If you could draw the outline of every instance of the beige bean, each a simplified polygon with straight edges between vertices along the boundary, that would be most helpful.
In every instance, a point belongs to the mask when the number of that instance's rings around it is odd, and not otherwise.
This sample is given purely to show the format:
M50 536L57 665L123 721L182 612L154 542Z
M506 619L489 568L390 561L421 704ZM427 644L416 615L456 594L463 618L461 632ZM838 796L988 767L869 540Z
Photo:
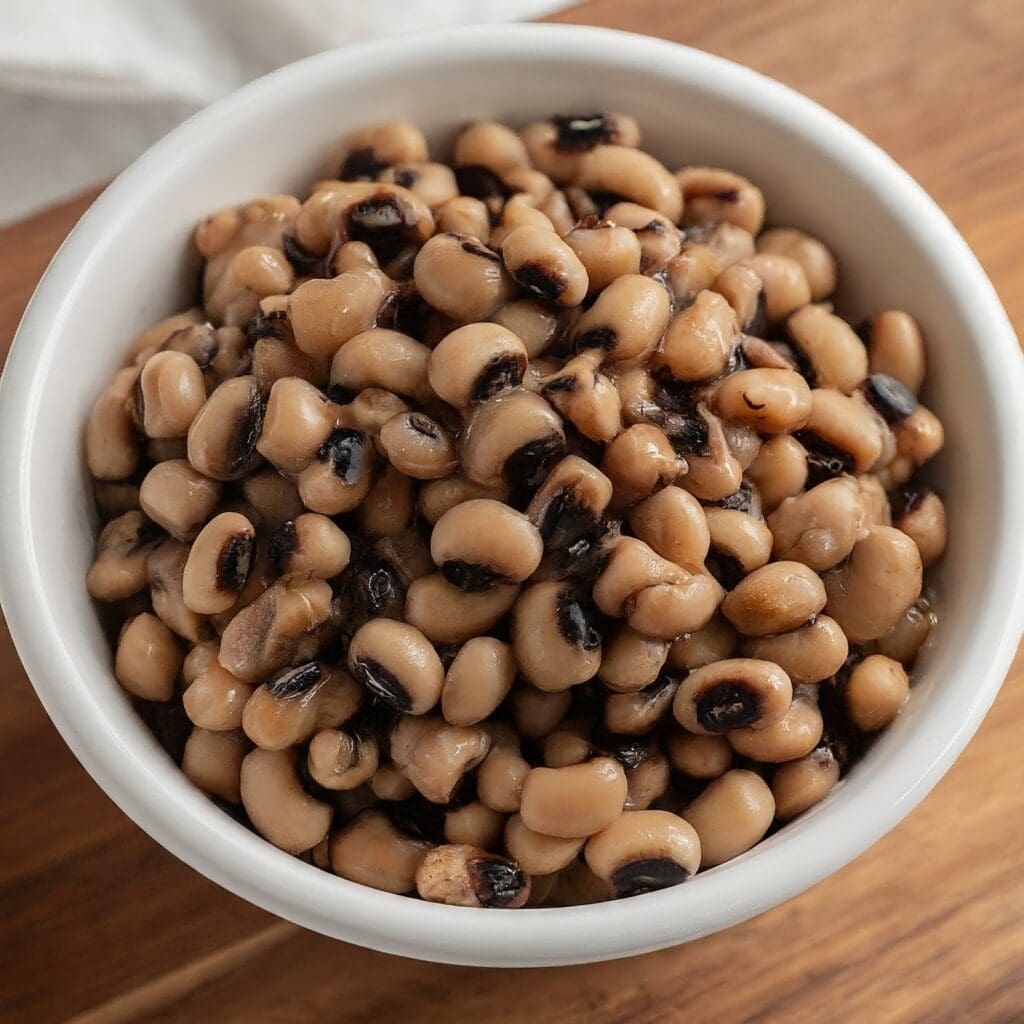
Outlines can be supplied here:
M474 846L490 850L499 848L506 821L506 816L495 811L478 801L473 801L460 807L449 810L445 815L444 828L444 836L448 843Z
M732 760L732 749L725 737L721 735L708 735L692 734L680 728L670 732L665 741L666 753L673 768L693 778L710 780L719 777L729 770Z
M797 438L810 450L815 472L833 476L845 471L865 472L873 467L882 453L882 442L884 423L879 415L862 399L845 395L833 389L816 388L811 391L811 411L806 424Z
M672 482L683 474L687 465L677 454L663 431L650 424L637 424L624 430L607 446L601 465L601 470L613 484L616 503L627 506L648 497L655 491Z
M147 516L178 540L187 540L194 537L213 512L220 499L221 489L218 483L201 475L184 459L171 459L157 464L146 474L140 487L140 503Z
M333 791L351 791L369 781L377 770L379 759L379 747L375 739L345 732L332 728L319 731L311 738L307 757L309 774L318 785Z
M530 685L521 683L513 688L511 695L511 704L514 724L520 735L532 739L538 739L546 736L554 730L564 718L571 704L571 696L568 689L545 691Z
M683 200L679 185L671 173L653 157L632 147L617 145L599 145L584 155L580 161L573 182L587 191L611 193L658 211L674 223L678 223L683 211Z
M474 237L449 232L433 236L418 252L414 265L413 278L418 292L431 306L460 323L487 320L499 305L511 297L514 287L499 254Z
M521 384L529 355L526 346L513 332L495 323L468 324L446 335L431 353L427 370L430 384L436 394L450 404L462 409Z
M776 323L785 319L796 310L810 302L810 286L801 264L794 259L774 254L760 253L740 261L741 265L751 267L762 280L764 290L765 316L769 323Z
M444 677L444 671L437 654L427 637L412 625L388 619L374 619L360 627L349 645L348 662L354 677L374 695L403 713L421 715L430 710L440 698Z
M617 113L603 113L592 115L561 115L528 124L519 134L533 164L560 184L570 182L576 176L582 156L598 145L610 143L634 147L638 144L640 135L636 121L628 115Z
M659 675L656 680L638 691L613 693L606 698L604 710L604 725L610 733L638 736L651 732L663 719L671 706L677 685L669 676Z
M313 458L297 477L298 493L304 508L325 515L336 515L351 511L365 499L372 485L375 450L366 432L345 427L332 431L315 453Z
M674 221L657 210L632 202L618 202L605 211L604 218L619 226L630 229L638 240L641 252L640 271L644 274L658 274L681 250L682 236Z
M791 761L809 754L818 744L821 739L823 728L822 716L815 702L804 698L795 698L783 718L778 722L757 728L747 727L732 730L727 735L730 744L736 752L743 756L762 762L778 762Z
M485 591L467 592L455 587L438 572L412 580L407 590L404 614L406 621L421 631L434 643L462 643L491 629L500 618L510 610L519 592L518 586L498 584Z
M797 495L805 486L808 472L807 453L799 441L788 435L780 435L765 440L751 465L747 467L746 476L757 488L765 511L770 512L777 508L785 499Z
M420 793L429 801L447 805L463 777L481 763L491 749L491 738L485 730L477 727L460 727L443 724L424 733L413 749L412 757L405 769L406 775Z
M189 718L197 727L211 731L221 731L236 730L241 726L243 709L252 692L252 687L238 680L219 665L215 664L198 676L186 689L183 694L184 709Z
M722 612L738 630L748 636L760 636L785 632L799 627L825 607L826 595L825 587L820 578L804 564L793 561L781 561L771 563L749 574L727 595L722 605Z
M523 870L532 875L549 875L561 870L574 861L584 845L584 837L562 838L545 835L527 827L519 813L509 818L504 829L504 844L507 851L519 864Z
M708 246L694 242L684 242L678 254L667 260L664 270L666 286L677 306L681 307L692 303L700 292L711 288L723 269L715 254Z
M565 240L581 262L587 273L589 294L595 295L624 275L639 273L641 260L641 247L636 235L626 227L606 221L596 219L581 222L567 234Z
M446 721L453 725L464 726L474 725L489 717L506 697L512 686L516 672L516 663L509 645L490 637L474 637L459 650L447 671L441 697L442 712Z
M834 787L839 780L840 766L832 752L827 747L819 747L803 757L780 765L772 778L771 787L776 806L775 815L781 821L788 821L820 802Z
M479 799L483 804L500 813L515 813L519 811L523 784L532 768L514 745L496 744L477 770L477 791Z
M845 635L835 620L826 615L818 615L813 622L792 631L775 635L750 638L743 642L742 649L744 656L774 662L788 674L794 684L810 684L820 682L836 674L845 662L850 649Z
M264 423L265 407L257 379L252 376L240 376L225 381L216 387L194 418L188 430L187 451L189 461L196 470L206 476L218 480L237 480L252 470L259 457L256 448Z
M786 323L787 331L794 345L810 365L816 384L821 387L830 387L849 394L864 381L868 374L868 356L862 341L846 322L820 305L805 305L790 316Z
M667 662L670 671L681 673L729 658L735 650L739 641L737 632L722 615L716 614L705 626L682 636L674 641L670 647Z
M181 668L182 654L174 635L155 615L143 613L129 620L121 630L116 649L114 669L117 680L132 695L151 701L167 701L174 695L176 678Z
M235 604L251 573L255 548L255 529L245 516L227 511L215 517L203 528L192 545L184 569L182 583L183 600L189 609L200 614L213 614L225 611Z
M663 348L658 360L677 379L687 381L711 380L723 373L738 339L739 329L735 313L723 297L712 291L701 291L692 304L675 315L670 322L665 333Z
M681 168L675 175L685 204L683 223L690 225L725 221L743 228L755 236L760 230L765 216L765 200L762 192L747 179L736 173L715 167L693 165Z
M928 568L942 556L946 546L947 534L945 509L941 498L931 490L924 488L908 487L899 497L897 508L892 524L913 539L920 553L923 567Z
M312 356L332 356L350 339L372 327L383 306L395 289L393 282L379 270L349 270L332 279L310 279L298 286L288 299L287 313L298 349Z
M399 395L421 399L428 398L427 365L432 353L427 346L406 335L394 330L371 328L352 337L335 353L331 365L330 383L355 391L371 387L381 388Z
M486 245L489 239L490 225L490 216L487 206L479 199L468 196L460 195L447 201L435 211L437 232L441 234L454 234L470 236L479 240Z
M751 848L764 836L774 817L775 807L771 789L757 774L741 769L732 769L714 781L684 810L684 816L700 837L701 868L712 867L732 859Z
M150 588L150 595L154 612L171 630L192 643L197 643L207 639L211 633L209 620L190 609L184 602L184 572L189 552L189 545L173 540L168 540L150 552L146 562L146 578Z
M611 362L638 359L653 351L657 346L668 325L671 312L669 294L663 286L650 278L635 274L627 274L616 279L607 286L576 324L572 334L572 344L577 350L596 349L604 353L604 360Z
M128 511L107 523L99 535L95 560L90 568L86 578L87 589L93 598L103 601L121 601L141 591L147 585L147 559L161 539L162 533L139 511Z
M642 690L656 681L668 656L669 642L641 634L628 625L622 625L603 647L598 674L605 686L618 693L631 693Z
M578 838L592 835L609 825L621 814L627 796L627 782L622 768L615 759L601 757L581 764L558 769L534 768L527 777L523 787L521 811L523 823L533 831L559 838Z
M769 662L746 658L736 658L716 662L694 670L684 679L675 695L673 711L677 721L689 732L697 734L720 734L748 727L763 729L782 721L791 704L793 691L789 677L779 666Z
M710 508L705 511L710 537L710 561L711 571L724 586L733 586L743 577L766 564L772 556L772 533L762 520L740 509Z
M837 268L835 258L826 245L816 238L796 228L775 228L761 232L756 241L757 251L789 257L800 263L809 282L812 302L820 302L834 292L837 284Z
M887 311L878 314L868 322L868 356L871 373L883 373L888 374L900 381L916 395L920 389L925 377L926 361L924 344L919 327L913 317L902 311Z
M191 356L179 351L161 351L150 357L142 367L135 390L135 414L138 425L149 438L176 438L185 436L192 421L206 400L206 389L202 371Z
M297 474L306 468L342 421L341 409L314 386L299 378L283 378L274 382L271 389L256 449L282 473Z
M769 517L768 523L774 538L773 550L775 558L801 562L817 571L830 569L848 556L856 542L865 535L867 526L860 486L853 478L845 476L826 481L797 496L786 499Z
M410 837L399 830L381 811L372 808L363 811L340 829L331 840L329 849L332 871L341 877L382 891L402 894L414 891L417 870L432 846L428 841Z
M417 893L427 901L463 907L517 908L523 906L530 897L531 878L513 861L477 847L466 845L443 845L431 850L423 860L416 874Z
M876 731L890 724L895 718L909 697L909 681L906 670L898 661L880 654L872 654L853 667L843 692L847 711L856 727L866 732Z
M811 410L811 392L803 378L794 371L782 369L750 369L728 375L715 390L711 406L717 414L725 419L745 424L762 433L783 433L797 430L804 425Z
M469 480L457 473L441 479L427 482L421 487L419 495L419 512L427 522L433 525L447 512L462 502L482 498L489 498L499 501L506 501L508 497L508 487L501 481L491 484L480 484Z
M250 749L249 743L239 730L225 732L194 728L186 741L181 765L182 771L191 782L204 792L233 804L241 803L240 785L242 761Z

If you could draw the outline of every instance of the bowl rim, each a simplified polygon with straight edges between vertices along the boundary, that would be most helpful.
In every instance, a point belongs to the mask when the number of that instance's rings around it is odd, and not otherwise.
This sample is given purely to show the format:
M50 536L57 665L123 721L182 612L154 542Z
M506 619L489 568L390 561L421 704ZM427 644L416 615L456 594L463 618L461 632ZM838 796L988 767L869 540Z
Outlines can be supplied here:
M627 956L687 941L748 919L811 887L859 855L909 813L935 785L972 736L997 693L1013 655L1024 619L1024 538L1004 530L1010 571L993 582L1005 609L1002 633L984 665L971 665L976 687L961 716L916 759L893 757L893 769L827 809L835 841L819 843L814 828L717 868L689 886L622 901L579 907L481 913L382 893L324 873L276 849L222 813L184 779L122 737L81 688L70 699L66 681L83 678L51 614L35 551L40 540L30 520L28 457L40 410L48 358L67 334L67 320L92 248L129 215L133 196L151 193L173 177L189 145L215 131L218 124L273 93L329 84L336 67L415 58L432 49L450 58L560 55L615 68L654 67L669 80L697 82L715 95L815 139L818 146L840 152L862 182L873 182L918 244L943 246L944 276L976 305L975 322L985 324L985 345L975 347L997 416L1014 438L1024 435L1024 366L1012 327L993 288L966 243L934 202L890 157L841 119L785 85L724 59L672 42L590 26L521 24L462 28L388 38L319 54L270 73L199 112L150 148L102 194L60 247L33 295L13 343L0 386L0 488L0 598L18 653L45 709L82 765L122 810L170 852L233 893L295 923L372 949L441 962L493 966L532 966L580 963ZM1024 507L1024 472L1002 447L1003 509Z

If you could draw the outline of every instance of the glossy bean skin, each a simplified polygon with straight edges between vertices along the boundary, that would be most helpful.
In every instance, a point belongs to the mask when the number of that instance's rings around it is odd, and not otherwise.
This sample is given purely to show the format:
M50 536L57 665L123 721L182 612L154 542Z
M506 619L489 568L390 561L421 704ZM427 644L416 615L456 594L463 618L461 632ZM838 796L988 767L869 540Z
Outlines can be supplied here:
M677 379L685 381L700 381L714 379L724 371L738 338L739 328L735 313L723 297L712 291L701 291L690 306L675 315L666 331L660 361Z
M694 829L700 839L701 867L712 867L732 859L749 849L760 840L770 825L775 812L775 803L770 788L758 775L742 769L732 769L711 783L684 811L684 817Z
M679 170L675 175L685 202L685 223L695 223L725 221L743 228L755 236L760 230L765 216L765 200L760 190L749 181L741 176L723 169L705 166L689 166Z
M818 239L798 229L792 228L775 228L761 232L756 241L757 251L786 256L800 263L810 286L811 302L819 302L831 295L837 285L837 270L835 258L826 246Z
M723 602L723 613L738 630L748 636L761 636L784 632L798 627L825 607L826 591L821 579L802 563L791 561L772 562L745 577Z
M818 615L813 622L790 632L748 639L743 642L742 651L746 656L773 662L787 673L794 684L811 684L820 682L836 674L845 662L849 651L849 643L838 623L826 615Z
M821 747L798 759L780 765L772 779L771 785L777 819L787 821L799 815L824 799L837 783L840 775L840 767L835 757L827 747Z
M909 683L906 671L897 661L880 654L875 654L867 657L853 668L847 681L844 696L851 718L856 726L864 731L873 732L889 724L896 716L909 696Z
M606 286L590 309L586 311L577 323L573 333L573 344L578 349L593 348L602 351L607 361L622 361L640 358L656 347L669 322L670 314L670 299L665 288L650 278L637 274L619 276Z
M625 775L620 765L611 758L599 758L585 763L558 769L534 768L524 782L521 810L523 823L534 831L564 839L579 838L591 835L610 824L621 813L626 797L627 785Z

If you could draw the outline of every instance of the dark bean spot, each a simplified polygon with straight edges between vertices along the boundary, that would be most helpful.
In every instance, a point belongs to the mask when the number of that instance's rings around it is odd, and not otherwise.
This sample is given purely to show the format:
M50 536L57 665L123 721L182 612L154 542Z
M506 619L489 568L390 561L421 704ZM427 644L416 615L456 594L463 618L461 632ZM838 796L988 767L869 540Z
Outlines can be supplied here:
M623 735L603 732L594 737L594 747L601 753L618 761L624 769L629 770L635 769L647 761L651 752L646 739L642 737Z
M617 332L609 327L601 327L588 330L576 336L573 343L573 347L576 352L591 348L606 351L612 350L617 343L618 337Z
M678 381L668 375L663 374L657 378L653 399L656 404L664 410L694 416L698 414L698 403L696 395L697 385L687 382Z
M467 865L471 886L482 907L506 907L520 897L527 883L526 875L514 861L495 856L474 858Z
M384 811L399 830L414 838L424 839L438 843L445 843L444 830L445 806L427 800L417 792L406 800L385 804Z
M361 659L354 659L353 674L358 682L365 686L372 694L401 713L409 713L413 700L395 675L374 659Z
M725 552L711 551L706 559L705 564L712 576L727 590L731 590L747 575L747 571L739 560L735 556Z
M357 604L369 617L379 617L403 602L403 589L395 568L387 559L373 553L366 553L358 558L353 564L349 578Z
M909 417L916 409L918 405L916 397L902 382L887 374L878 373L870 375L865 384L865 394L873 406L888 423L897 423Z
M438 440L441 436L439 426L427 417L416 413L408 414L407 421L408 425L411 430L416 433L431 440Z
M501 256L496 252L478 243L471 240L465 240L461 242L461 248L466 252L472 255L494 262L502 262Z
M360 477L366 457L367 437L363 432L349 428L342 428L333 432L318 451L317 458L327 463L333 474L349 485L354 484Z
M866 348L870 344L872 328L872 322L870 318L867 318L854 325L854 330Z
M303 276L321 278L328 276L328 269L332 253L317 255L304 248L291 233L285 233L283 237L283 250L286 257L298 275Z
M487 205L493 223L497 218L503 205L511 193L502 180L488 168L477 165L455 168L455 176L460 193L482 200Z
M677 454L710 456L708 423L702 417L671 414L661 419L660 426Z
M186 742L192 730L192 724L186 713L179 693L172 699L164 702L137 700L132 701L136 711L164 749L175 763L180 766L183 756Z
M810 430L797 431L794 436L807 450L808 479L807 484L808 489L824 481L853 471L854 465L853 457Z
M695 702L696 720L707 732L718 734L755 724L761 718L761 702L759 697L744 680L726 680L715 684L697 695Z
M280 571L295 552L297 536L294 521L287 521L271 537L268 547L268 556Z
M325 397L330 401L340 405L348 404L356 398L358 391L347 388L339 384L330 384L321 389Z
M374 181L379 174L389 166L386 162L381 161L372 147L360 147L349 152L338 171L339 179L345 181Z
M757 403L751 400L745 392L741 392L741 397L745 405L752 410L760 410L766 408L766 403Z
M559 631L568 644L587 651L595 650L601 645L602 637L595 625L597 612L585 605L579 596L567 587L561 590L556 601L556 612Z
M538 528L546 546L553 548L560 548L573 543L596 525L593 514L577 502L573 490L564 487L553 495L544 510Z
M310 662L298 667L286 670L268 684L268 690L271 696L280 699L292 697L307 692L320 682L323 672L318 662Z
M744 480L736 492L719 500L702 502L705 506L747 512L758 517L760 513L760 496L752 485Z
M577 376L574 374L566 374L555 378L543 385L541 389L544 395L570 392L574 391L577 383Z
M933 493L929 488L918 486L908 486L897 491L890 495L890 501L894 520L898 520L918 510L928 496Z
M507 389L518 386L522 380L526 369L527 361L526 357L520 353L509 353L495 356L487 363L474 383L471 396L474 401L483 401Z
M432 307L419 294L411 283L407 283L387 298L375 322L375 326L393 329L422 341L426 336L435 313Z
M606 191L596 191L590 193L590 197L599 215L603 218L609 209L613 206L625 201L630 201L624 196L617 193Z
M519 448L507 458L503 471L503 476L510 489L510 504L518 508L525 507L532 495L543 481L552 465L565 454L565 437L559 433L553 433L529 442Z
M736 202L739 197L739 190L736 188L718 190L707 194L707 198L722 202L729 203Z
M415 224L411 209L392 194L375 195L354 205L347 216L349 239L364 242L370 246L381 263L388 263L396 257L407 244L409 231Z
M228 460L227 475L233 479L243 475L256 455L256 445L264 422L265 405L255 380L251 386L248 401L242 410L228 440L227 451Z
M180 329L171 334L162 347L166 350L182 352L190 356L202 370L208 369L217 355L219 348L219 335L210 323L194 325Z
M220 590L238 594L243 588L248 580L252 568L255 539L250 533L237 533L227 539L219 554L216 567L216 585Z
M611 141L614 137L613 123L604 115L599 113L590 115L558 115L551 118L556 130L556 147L567 152L584 152Z
M465 592L478 592L490 589L497 584L509 582L507 577L487 565L475 564L461 560L449 559L442 564L440 570L445 579L454 586Z
M514 278L527 293L543 301L555 302L562 294L568 285L565 275L539 261L533 260L526 262L513 273Z
M284 338L287 315L284 311L275 311L268 315L258 313L247 321L242 328L246 343L251 347L259 340L269 337L280 340Z
M412 187L420 177L419 172L412 168L404 168L394 172L393 179L394 184L407 189Z
M667 858L646 858L622 866L613 873L610 880L616 896L620 898L633 896L670 887L685 882L691 874L682 866Z
M792 363L794 367L812 388L816 387L818 382L817 372L808 354L795 343L777 341L772 343L774 348L785 358Z

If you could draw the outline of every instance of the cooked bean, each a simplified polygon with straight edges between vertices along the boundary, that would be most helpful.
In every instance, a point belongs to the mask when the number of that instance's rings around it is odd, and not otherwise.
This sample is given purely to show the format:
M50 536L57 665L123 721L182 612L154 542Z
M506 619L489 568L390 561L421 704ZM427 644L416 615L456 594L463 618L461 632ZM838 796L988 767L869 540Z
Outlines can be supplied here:
M127 512L140 510L138 484L118 481L107 482L95 481L93 488L93 493L97 510L101 520L105 523L122 515Z
M394 283L379 270L351 270L331 279L310 279L298 286L288 299L287 314L299 349L312 356L333 356L350 339L372 327L382 308L394 290Z
M920 553L923 567L927 568L936 562L944 552L947 536L945 509L941 498L928 488L909 487L904 489L898 497L892 524L913 539Z
M459 195L454 173L451 168L444 164L424 161L403 161L392 165L377 175L377 180L407 189L432 210L445 204Z
M331 259L331 269L336 276L351 270L366 270L379 269L379 263L371 247L363 241L348 241L340 245Z
M496 224L492 226L489 237L489 245L498 250L503 250L505 239L518 227L529 225L556 235L553 223L533 204L537 201L524 191L510 197L504 205Z
M738 339L739 329L735 313L723 297L712 291L701 291L692 304L678 313L671 319L665 332L663 348L658 358L677 380L698 381L714 379L724 372Z
M707 508L706 519L710 535L710 552L708 558L708 565L711 572L725 587L733 587L745 576L766 564L772 556L772 533L762 520L739 509Z
M866 646L874 653L883 654L900 662L907 667L912 665L917 655L938 620L927 599L919 598L897 620L894 626L881 637Z
M693 827L677 815L662 810L634 810L625 812L615 821L587 841L585 849L586 862L593 872L611 885L616 897L621 898L658 890L682 883L697 872L701 859L700 839Z
M569 709L571 698L568 688L548 691L541 690L531 685L521 684L513 688L511 696L511 704L514 724L520 735L530 739L538 739L546 736L554 730L562 720Z
M144 362L149 355L158 350L177 332L203 323L206 319L200 307L193 307L187 310L164 318L138 333L133 339L128 351L127 358L133 362L138 359Z
M848 556L856 543L864 534L867 526L861 491L857 481L850 477L842 476L822 483L801 494L787 499L769 516L768 523L774 538L774 554L775 558L801 562L817 571L830 569Z
M518 862L522 869L532 875L549 875L561 870L573 862L583 847L584 837L562 838L545 835L527 827L519 813L509 818L504 830L505 849Z
M455 139L453 151L454 164L458 167L483 167L495 172L499 172L511 168L530 166L530 159L526 148L516 132L507 126L494 121L480 120L471 123L461 130Z
M594 744L591 738L591 727L589 722L578 720L561 722L555 730L544 736L541 744L544 766L551 768L558 768L581 763L590 759L594 754Z
M474 801L446 812L444 823L444 836L447 842L453 844L461 844L490 849L499 848L507 818L478 801Z
M781 721L789 709L792 699L792 687L788 675L778 666L770 662L746 658L735 658L713 663L693 671L685 678L676 692L673 709L677 721L690 732L700 734L719 734L751 726L761 730Z
M312 511L328 515L336 515L350 511L362 502L370 490L375 457L373 446L364 431L343 427L331 432L316 452L314 458L297 477L298 491L304 506Z
M418 293L435 309L461 323L486 320L500 304L511 297L514 286L506 270L501 256L473 236L449 232L433 236L420 250L416 257L413 276Z
M687 473L679 480L682 486L704 502L717 502L728 501L736 504L735 495L743 493L743 467L732 451L725 426L719 418L701 409L701 416L706 426L706 445L702 454L687 453Z
M604 354L599 349L587 350L567 362L553 373L543 377L539 383L540 392L583 436L599 442L609 442L621 431L621 405L618 391L610 379L598 370Z
M516 662L508 645L490 637L474 637L462 647L448 669L442 691L441 704L445 720L453 725L464 726L474 725L490 716L507 695L515 678Z
M819 305L805 305L787 319L786 326L790 339L809 367L810 374L817 386L834 388L845 393L850 393L864 381L868 374L868 358L863 344L853 329L842 319Z
M757 252L785 256L795 260L801 265L810 286L812 302L820 302L835 291L837 280L836 262L830 250L818 239L796 228L775 228L761 232L756 241Z
M333 791L351 791L372 778L377 769L379 758L379 748L375 739L331 728L319 731L311 738L308 754L308 768L310 776L318 785Z
M665 265L664 272L665 284L678 308L690 305L701 291L711 288L723 269L715 254L708 246L694 242L684 242L678 254L670 258Z
M861 472L871 469L882 453L882 432L884 425L877 413L864 401L829 388L814 388L811 394L811 411L806 424L796 437L808 449L809 474L813 482L853 470Z
M811 410L811 392L803 378L794 371L782 369L750 369L728 375L715 390L712 401L713 410L725 419L745 424L762 433L781 433L796 430L804 425Z
M241 726L243 709L252 692L252 687L240 681L216 663L195 678L183 693L184 709L189 718L197 727L211 731L221 731L236 730Z
M673 768L695 779L713 779L719 777L729 770L732 760L732 749L724 735L711 735L693 734L681 729L674 729L668 735L665 742L666 753Z
M188 458L193 467L206 476L219 480L239 479L251 470L258 459L257 444L263 428L266 409L255 376L242 376L227 380L217 386L194 418L188 431Z
M641 634L628 625L622 625L603 647L598 674L605 686L618 693L632 693L643 690L656 682L668 655L669 642Z
M158 463L146 474L140 487L140 503L147 516L178 540L187 540L194 537L213 512L220 499L221 489L218 483L200 474L185 459L174 459Z
M756 457L746 471L747 478L757 487L765 511L770 512L777 508L785 499L801 493L806 483L808 472L808 455L800 442L787 434L767 439L760 448Z
M622 537L616 542L593 588L594 603L606 616L621 617L626 613L628 601L642 590L663 583L677 583L683 581L687 574L682 567L659 556L641 540L629 537Z
M566 307L577 306L587 294L589 283L586 268L573 250L550 229L537 225L523 224L509 233L501 242L504 262L510 274L528 294L541 300Z
M384 814L374 808L363 811L340 829L330 842L330 860L333 873L349 880L387 892L398 893L412 892L415 888L416 872L432 845L428 841L410 837L397 828Z
M710 532L704 510L696 499L686 491L676 486L668 486L633 507L629 514L629 523L634 533L660 555L679 565L693 569L702 565L707 555L710 543Z
M530 359L540 356L553 344L562 327L562 313L532 299L521 298L502 304L494 314L494 321L516 336L524 345Z
M516 585L497 585L482 592L464 592L450 583L439 573L419 577L408 586L404 614L405 619L420 630L434 643L460 643L487 632L511 608L519 589Z
M330 519L317 513L304 513L282 525L271 538L268 554L282 574L298 574L307 573L319 579L331 579L339 575L349 563L351 552L351 544L346 534Z
M919 404L913 413L894 426L898 454L910 460L913 467L920 466L938 454L944 444L944 432L941 422L931 411Z
M819 615L809 624L792 631L772 636L752 638L744 641L742 651L745 656L774 662L788 674L794 684L810 684L820 682L836 674L845 662L849 651L849 645L845 635L835 620L826 615Z
M242 762L250 747L244 735L238 730L223 732L210 731L202 728L194 728L186 741L181 766L183 772L190 781L204 792L233 804L241 803L240 784Z
M700 837L701 868L712 867L730 860L748 850L763 837L773 819L775 808L772 793L767 784L755 773L741 769L733 769L713 781L684 811L685 818Z
M635 147L639 141L639 129L634 119L625 114L605 113L588 115L561 115L528 124L519 134L533 164L561 185L573 180L577 173L582 155L599 145L609 143Z
M604 723L607 730L614 734L643 735L651 731L663 718L671 705L678 684L668 676L660 675L655 681L637 691L613 693L606 699L604 711Z
M293 270L285 255L277 248L266 245L250 245L233 252L227 251L208 263L204 277L204 308L215 324L242 325L259 311L259 300L265 296L289 292L294 280Z
M402 399L390 392L380 388L367 388L362 390L350 404L343 408L346 418L351 420L351 426L373 437L377 437L383 425L398 414L411 411L411 406Z
M256 449L283 473L298 474L307 467L340 424L342 419L340 407L328 399L319 389L299 378L281 378L272 386Z
M420 896L427 901L465 907L517 908L523 906L529 898L531 879L515 861L488 852L482 848L466 845L444 845L435 848L426 855L416 873L416 888Z
M343 180L372 180L385 168L409 162L415 163L427 161L427 145L422 132L415 126L404 119L370 124L347 136L332 154L329 163L332 174Z
M524 824L535 832L566 839L590 836L608 826L621 814L627 795L626 776L620 764L612 758L601 757L581 764L558 769L534 768L524 782L520 812Z
M640 632L666 640L671 640L700 628L708 622L722 602L724 591L708 572L692 573L682 569L683 578L675 583L655 584L636 593L627 603L626 614L628 623Z
M415 788L405 774L404 770L393 763L385 763L379 765L369 783L372 792L379 800L392 802L406 800L415 793Z
M516 746L496 744L477 770L477 791L480 802L499 813L515 813L519 810L523 784L531 769L529 763L524 759Z
M732 730L727 735L730 744L738 754L762 762L779 762L795 760L806 755L817 746L822 736L823 726L822 718L815 701L796 696L781 721L758 727L745 727Z
M245 516L231 512L224 512L212 519L201 531L191 547L183 573L183 599L188 608L199 614L212 614L225 611L234 604L247 581L251 570L255 548L255 529Z
M655 274L681 251L682 237L673 220L657 210L632 202L619 202L605 210L604 219L631 230L639 243L641 252L640 271L645 274Z
M826 596L825 587L819 577L804 564L793 561L781 561L768 564L746 576L726 597L722 606L723 613L738 630L748 636L761 636L789 631L802 625L825 607Z
M151 356L142 367L135 387L135 414L138 425L149 438L177 438L185 436L191 423L206 400L206 390L202 371L191 356L178 351L162 351Z
M917 322L908 314L901 311L887 311L878 314L869 321L868 328L868 356L871 373L882 373L890 375L900 381L916 396L924 380L926 364L924 344Z
M684 672L729 658L735 650L739 641L738 634L722 615L716 613L705 626L684 635L674 641L669 650L667 663L671 672Z
M739 263L735 263L722 270L707 287L725 298L735 313L741 331L748 336L762 336L766 329L764 284L760 276L749 266Z
M669 294L663 286L650 278L635 274L628 274L618 278L607 286L576 324L572 334L572 343L575 349L597 349L604 353L604 360L611 362L623 361L641 358L656 348L668 325L671 312Z
M430 385L438 396L458 408L464 408L520 385L528 360L526 345L511 331L495 323L476 323L467 325L449 333L430 353L428 372Z
M914 540L892 527L874 527L854 546L847 562L825 576L825 586L828 596L827 613L836 620L850 641L857 643L882 637L919 595L922 581L922 561Z
M428 730L415 745L411 759L405 769L406 775L420 793L432 803L447 804L464 776L481 763L491 749L491 739L485 730L475 727L460 727L442 724L439 728Z
M456 463L453 441L441 425L423 414L411 412L396 415L381 427L379 441L385 455L394 467L406 475L418 479L437 479L447 475L454 470Z
M628 146L604 144L595 147L581 158L574 177L574 183L587 191L613 194L651 208L661 213L674 223L678 222L683 211L683 202L680 188L675 178L663 165L650 155Z
M648 497L655 491L671 483L685 472L687 465L677 454L663 431L650 424L636 424L622 431L606 448L601 468L613 485L616 502L624 507Z
M382 537L393 536L407 530L415 520L417 495L417 482L388 464L377 475L364 500L357 510L358 525L363 534L369 537Z
M114 669L117 680L130 693L145 700L162 701L170 700L175 691L175 680L182 665L182 654L174 635L162 621L152 614L142 613L129 620L122 629L117 644Z
M758 234L764 221L765 203L763 193L747 179L738 174L719 168L704 166L688 166L680 169L675 176L684 200L683 224L700 224L726 221L743 228L754 235Z
M829 748L819 747L803 757L780 765L772 778L771 787L775 803L775 815L779 821L788 821L821 801L833 788L838 781L840 773L839 763Z
M740 261L741 265L751 267L762 280L766 319L770 323L781 322L798 309L810 302L810 286L801 264L794 259L774 254L760 253Z
M459 195L443 204L436 212L436 226L439 234L453 234L469 236L482 241L486 245L489 239L490 223L490 216L487 206L479 199L469 196Z
M587 272L589 294L597 294L623 275L638 274L640 270L641 250L637 236L629 228L615 224L610 221L596 219L582 221L566 236L565 241L575 253Z
M852 721L861 731L872 732L883 728L894 720L909 696L909 681L906 671L898 661L880 654L872 654L853 667L844 689L845 705Z
M162 537L161 533L140 511L128 511L107 523L99 535L96 547L96 557L86 577L86 585L91 596L102 601L121 601L141 591L147 585L147 559Z
M246 477L242 485L244 497L252 509L260 527L272 530L278 529L286 522L294 519L305 510L294 482L270 467Z
M371 387L381 388L402 396L424 398L430 393L427 384L427 364L432 352L427 346L398 331L379 328L371 328L352 337L335 353L331 365L330 383L355 391Z
M457 473L442 479L428 482L421 488L419 498L419 512L429 523L434 524L450 509L463 502L479 498L491 498L498 501L505 501L508 497L508 487L501 481L491 484L480 484L469 480Z
M685 236L688 241L706 245L714 255L722 270L755 254L755 241L752 233L740 226L726 221L721 221L715 224L688 225L685 230Z
M355 678L375 696L403 713L421 715L430 710L439 700L444 679L444 671L436 652L426 637L414 626L388 619L374 619L359 628L349 645L348 664Z
M150 588L150 596L154 612L170 629L188 641L195 643L205 640L210 634L210 626L207 618L191 610L184 602L184 572L189 552L189 545L173 540L167 540L151 552L146 562L146 578Z

